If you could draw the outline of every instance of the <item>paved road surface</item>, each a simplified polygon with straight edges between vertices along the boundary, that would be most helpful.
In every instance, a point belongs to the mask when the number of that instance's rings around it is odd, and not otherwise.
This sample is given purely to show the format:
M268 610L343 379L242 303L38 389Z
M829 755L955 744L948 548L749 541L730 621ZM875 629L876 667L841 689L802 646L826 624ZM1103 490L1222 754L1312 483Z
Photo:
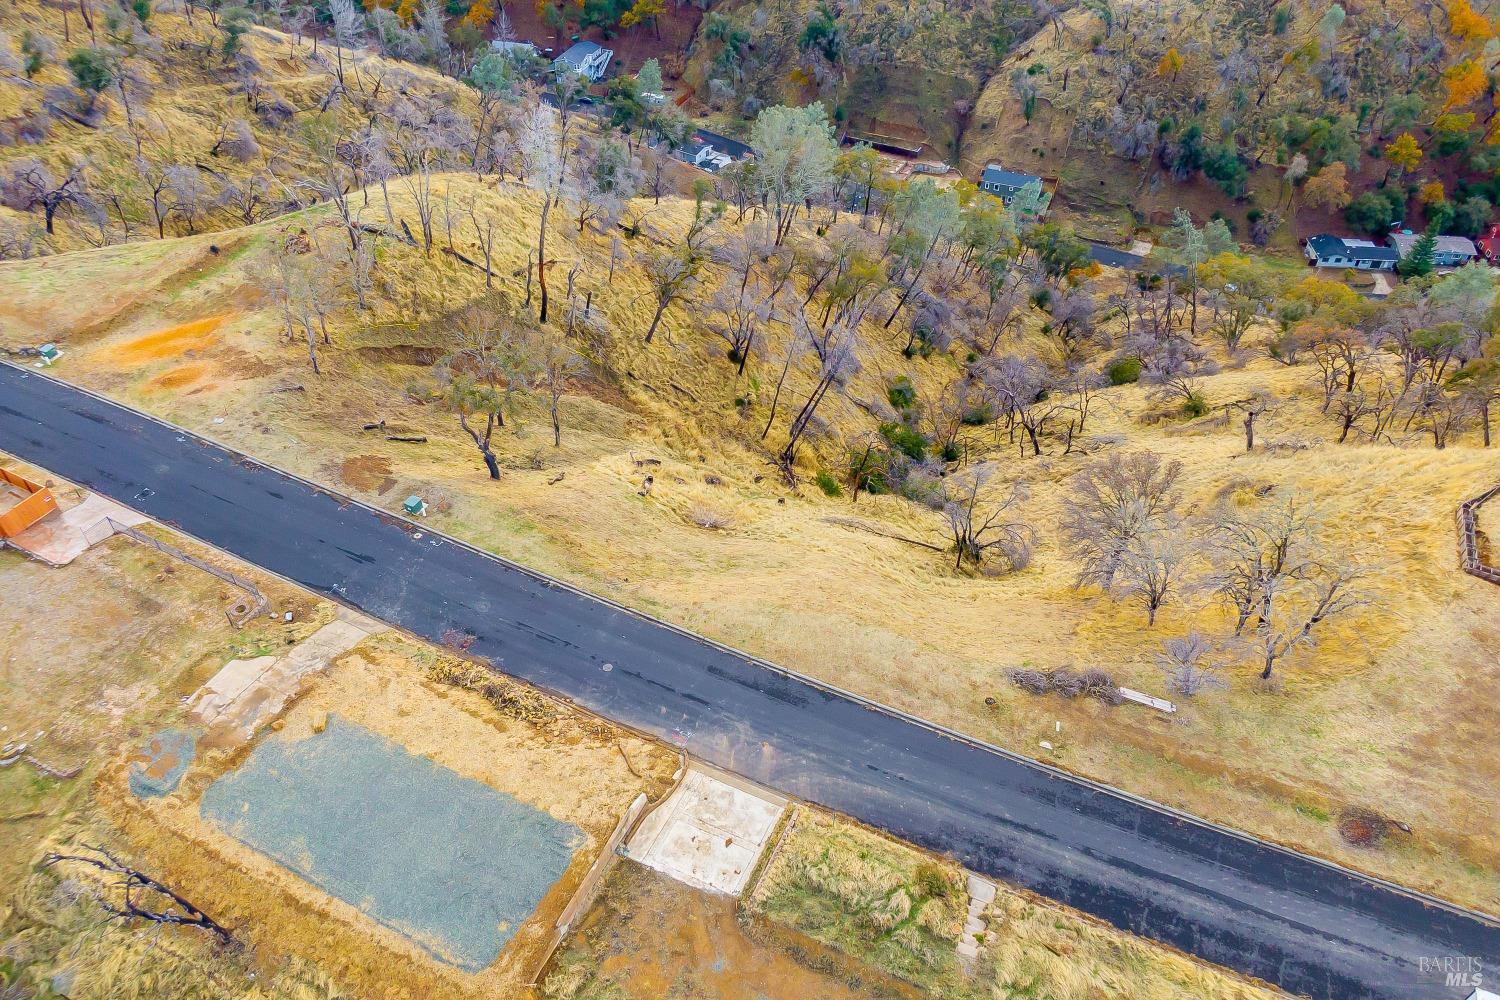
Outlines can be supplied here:
M1140 267L1146 259L1142 256L1097 243L1089 242L1089 258L1103 265L1125 269L1132 269Z
M376 513L146 418L12 366L0 364L0 447L310 588L431 639L451 629L474 634L473 650L506 671L613 719L685 746L692 754L776 789L834 808L928 848L950 852L972 869L1007 880L1198 956L1315 997L1458 998L1470 992L1425 967L1424 959L1474 960L1490 975L1500 969L1500 925L1063 776L1027 761L951 737L537 576L433 533Z

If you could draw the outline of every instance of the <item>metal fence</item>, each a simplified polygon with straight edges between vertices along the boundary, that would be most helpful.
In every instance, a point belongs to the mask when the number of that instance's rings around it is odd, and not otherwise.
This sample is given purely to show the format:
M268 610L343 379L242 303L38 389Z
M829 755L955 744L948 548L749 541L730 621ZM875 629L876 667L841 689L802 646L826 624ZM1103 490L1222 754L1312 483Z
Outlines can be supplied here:
M1463 571L1500 586L1500 568L1482 562L1479 546L1477 521L1479 508L1488 501L1500 495L1500 485L1484 493L1463 502L1459 507L1457 513L1459 532L1459 549L1460 565Z
M269 601L254 582L233 572L214 565L131 527L106 517L85 532L85 537L93 541L91 536L104 524L111 532L125 535L136 541L212 575L246 592L255 604L253 614L263 613L269 606Z

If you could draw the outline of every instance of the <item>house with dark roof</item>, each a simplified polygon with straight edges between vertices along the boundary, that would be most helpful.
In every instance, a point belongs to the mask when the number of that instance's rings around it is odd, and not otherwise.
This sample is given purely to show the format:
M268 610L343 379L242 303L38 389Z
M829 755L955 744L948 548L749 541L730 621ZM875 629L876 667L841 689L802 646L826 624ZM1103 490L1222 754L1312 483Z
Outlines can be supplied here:
M1050 197L1045 190L1041 176L1007 170L996 163L989 163L984 169L978 184L979 189L998 198L1009 208L1018 193L1027 186L1034 185L1044 191L1043 212Z
M715 172L732 162L732 157L718 150L714 146L695 137L677 150L678 159L709 172Z
M1478 259L1481 253L1473 241L1463 237L1443 235L1436 237L1433 256L1433 266L1440 268L1457 268ZM1408 230L1390 234L1388 241L1390 245L1399 255L1403 259L1410 254L1420 236Z
M1378 271L1393 271L1401 255L1392 247L1380 245L1368 240L1344 238L1328 234L1319 234L1305 241L1304 252L1311 266Z
M698 128L685 144L677 148L673 154L680 160L711 173L715 173L735 161L752 157L755 153L751 147L741 142Z
M561 54L553 63L555 69L559 71L567 70L578 74L593 82L598 82L603 78L614 55L613 50L603 47L592 41L581 40L576 42Z

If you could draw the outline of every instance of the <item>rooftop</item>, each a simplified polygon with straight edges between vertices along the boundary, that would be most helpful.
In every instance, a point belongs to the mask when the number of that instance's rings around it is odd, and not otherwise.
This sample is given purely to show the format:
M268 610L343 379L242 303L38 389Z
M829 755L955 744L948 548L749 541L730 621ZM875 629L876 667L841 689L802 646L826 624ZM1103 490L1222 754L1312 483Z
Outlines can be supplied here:
M992 163L985 166L982 176L984 182L1018 189L1032 183L1041 183L1042 178L1036 175L1012 171L1003 168L997 164Z
M1329 234L1319 234L1307 239L1308 246L1321 258L1333 256L1343 256L1355 259L1394 261L1399 259L1399 253L1391 247L1380 245L1367 240L1341 237Z
M1436 237L1435 250L1440 253L1467 255L1477 255L1478 251L1473 241L1459 236L1441 235ZM1420 237L1418 233L1392 233L1389 240L1403 255L1410 251Z

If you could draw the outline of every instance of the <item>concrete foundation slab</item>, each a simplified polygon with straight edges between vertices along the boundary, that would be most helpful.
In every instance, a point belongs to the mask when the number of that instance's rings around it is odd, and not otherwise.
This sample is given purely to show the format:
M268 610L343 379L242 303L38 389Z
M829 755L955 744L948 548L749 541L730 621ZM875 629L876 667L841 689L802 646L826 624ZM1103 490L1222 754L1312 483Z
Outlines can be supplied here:
M332 660L381 628L371 620L352 612L342 613L281 656L265 656L230 661L195 693L190 704L190 718L207 729L206 742L216 746L235 745L249 740L259 728L278 715L299 692L306 678L326 668Z
M647 817L626 846L626 855L673 878L700 889L737 896L743 890L787 803L784 798L739 780L693 767L669 799Z
M114 534L106 518L128 527L134 527L147 522L147 518L98 494L90 494L79 504L49 516L8 539L6 543L34 558L57 567L67 565L90 548Z

